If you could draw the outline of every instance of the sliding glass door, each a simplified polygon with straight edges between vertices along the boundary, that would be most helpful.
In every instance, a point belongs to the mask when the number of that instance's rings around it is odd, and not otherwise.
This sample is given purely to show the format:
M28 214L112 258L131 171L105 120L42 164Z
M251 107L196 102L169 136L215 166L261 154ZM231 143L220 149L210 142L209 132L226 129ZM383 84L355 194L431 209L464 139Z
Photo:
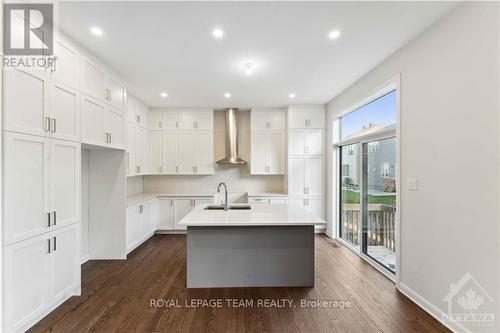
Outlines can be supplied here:
M339 231L340 238L362 256L368 259L372 263L385 269L392 273L396 273L396 210L397 196L396 187L397 153L396 141L397 105L397 91L393 88L389 87L375 96L360 105L340 118L340 139L337 144L339 151Z
M362 241L362 251L367 255L387 269L394 273L396 266L395 239L396 205L396 138L387 139L374 141L363 144L363 187L362 191L363 195L362 206L363 214Z

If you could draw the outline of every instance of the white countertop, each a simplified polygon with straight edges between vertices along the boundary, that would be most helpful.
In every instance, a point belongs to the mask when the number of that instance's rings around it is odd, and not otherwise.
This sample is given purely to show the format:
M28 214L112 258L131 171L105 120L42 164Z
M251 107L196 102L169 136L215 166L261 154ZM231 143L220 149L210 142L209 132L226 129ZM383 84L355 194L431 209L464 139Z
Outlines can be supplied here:
M276 204L263 204L251 205L251 210L231 210L227 211L221 210L204 210L207 204L197 205L197 206L179 222L179 225L186 226L285 226L326 225L325 221L314 216L303 208L286 205Z
M145 192L127 196L127 207L136 205L155 198L160 197L214 197L215 193L185 192Z

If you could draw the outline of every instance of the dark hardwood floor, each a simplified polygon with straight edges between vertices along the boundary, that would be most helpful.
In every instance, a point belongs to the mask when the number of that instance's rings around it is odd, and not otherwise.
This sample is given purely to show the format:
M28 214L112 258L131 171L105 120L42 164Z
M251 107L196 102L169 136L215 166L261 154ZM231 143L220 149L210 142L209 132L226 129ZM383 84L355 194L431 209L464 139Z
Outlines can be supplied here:
M446 328L396 290L393 283L353 253L325 236L316 236L316 283L314 288L238 288L216 289L186 289L186 238L182 235L156 235L130 254L126 261L89 261L82 266L82 296L71 298L32 328L32 332L50 331L59 332L281 332L449 332ZM351 303L350 308L308 308L299 306L302 299L309 300L345 300ZM185 300L195 301L199 299L223 299L222 308L185 307ZM291 307L257 308L258 299L279 299L294 300ZM177 300L182 307L150 307L151 299ZM226 299L253 300L254 307L227 307Z

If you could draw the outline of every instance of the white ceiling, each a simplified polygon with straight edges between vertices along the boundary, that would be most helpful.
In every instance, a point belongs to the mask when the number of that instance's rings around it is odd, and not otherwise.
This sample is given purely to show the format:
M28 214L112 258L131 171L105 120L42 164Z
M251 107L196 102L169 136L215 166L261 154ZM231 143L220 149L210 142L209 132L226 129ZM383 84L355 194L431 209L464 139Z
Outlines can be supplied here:
M129 89L150 106L279 107L290 104L306 104L325 103L454 8L456 3L442 2L210 2L60 2L59 17L61 30L108 64L129 83ZM258 67L250 77L243 72L242 63L247 59L255 60ZM225 33L223 40L215 40L211 34L214 27L221 27ZM328 39L328 32L335 29L341 30L341 37L333 41ZM101 27L105 34L99 38L88 31L93 26ZM159 96L161 91L168 91L169 97L164 99ZM233 95L229 100L224 98L225 91ZM287 96L293 91L297 97L292 100Z

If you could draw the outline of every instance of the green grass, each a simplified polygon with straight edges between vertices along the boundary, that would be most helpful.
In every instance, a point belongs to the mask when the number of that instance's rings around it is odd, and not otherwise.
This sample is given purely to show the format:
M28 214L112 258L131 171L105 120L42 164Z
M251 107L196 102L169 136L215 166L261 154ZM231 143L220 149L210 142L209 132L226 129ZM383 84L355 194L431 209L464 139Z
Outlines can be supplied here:
M396 197L395 193L394 195L386 196L378 196L370 195L368 196L369 204L385 204L391 206L393 205L396 198ZM342 190L342 193L341 198L343 203L349 204L353 204L360 203L360 193L352 191L344 190Z

